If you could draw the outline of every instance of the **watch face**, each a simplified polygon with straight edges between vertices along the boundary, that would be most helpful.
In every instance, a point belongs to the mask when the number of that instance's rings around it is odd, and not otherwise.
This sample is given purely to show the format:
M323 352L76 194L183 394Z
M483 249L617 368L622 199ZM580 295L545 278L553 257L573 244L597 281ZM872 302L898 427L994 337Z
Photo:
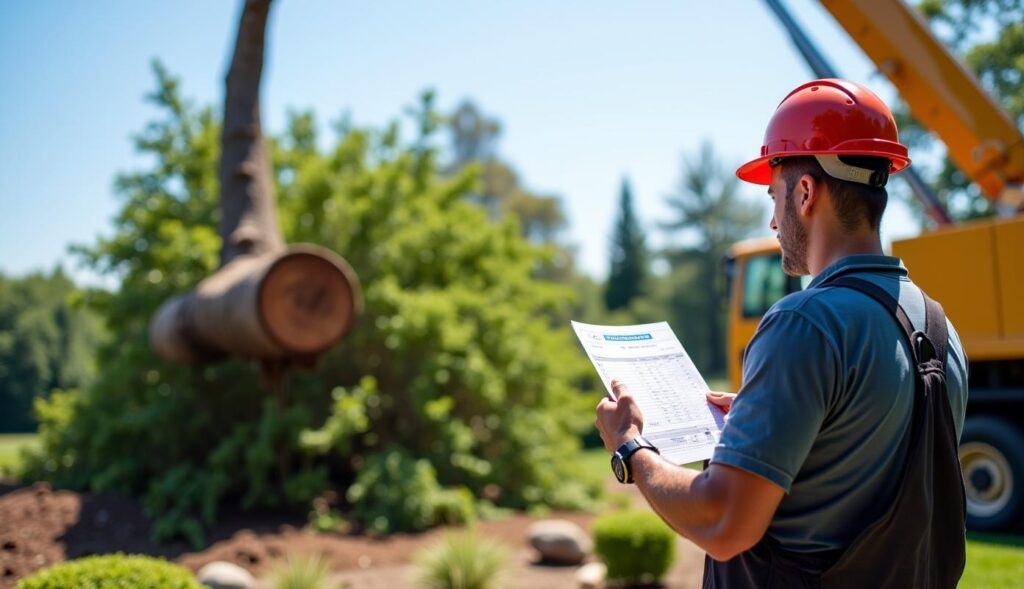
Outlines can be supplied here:
M611 464L613 472L619 482L624 483L626 479L625 465L621 457L618 453L614 453L611 459Z

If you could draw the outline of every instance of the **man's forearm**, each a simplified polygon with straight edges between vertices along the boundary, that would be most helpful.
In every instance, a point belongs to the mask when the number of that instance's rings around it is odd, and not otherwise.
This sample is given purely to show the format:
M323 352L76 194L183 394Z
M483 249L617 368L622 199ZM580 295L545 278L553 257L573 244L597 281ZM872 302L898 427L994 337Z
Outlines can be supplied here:
M631 464L635 483L656 513L679 534L689 539L706 551L714 553L718 542L722 508L723 502L710 495L707 473L679 467L662 458L652 451L642 451L632 455Z
M663 459L653 451L640 449L630 456L630 469L634 480L654 510L678 533L688 538L717 560L726 560L755 545L764 535L785 492L784 488L753 473L725 464L713 464L702 473L676 466ZM616 396L603 399L596 408L597 417L596 424L607 449L613 451L642 433L643 419L634 399L620 382L613 381L612 386Z

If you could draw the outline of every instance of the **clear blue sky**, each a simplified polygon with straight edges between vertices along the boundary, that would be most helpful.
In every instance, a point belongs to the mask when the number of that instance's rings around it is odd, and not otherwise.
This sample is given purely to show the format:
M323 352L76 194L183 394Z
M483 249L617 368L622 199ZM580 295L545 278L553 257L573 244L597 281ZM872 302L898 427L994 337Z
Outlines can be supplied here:
M313 108L324 126L347 110L357 124L379 125L396 117L426 88L434 88L444 111L468 97L503 123L499 154L512 163L530 189L560 195L571 222L565 238L578 245L581 268L598 277L605 275L608 243L621 177L631 177L639 214L656 246L665 239L653 224L665 218L664 198L678 185L682 158L709 139L726 162L734 164L757 153L765 124L780 99L794 86L813 77L764 3L755 0L614 2L521 0L514 2L276 0L272 12L263 99L264 123L272 133L281 129L288 108ZM239 0L95 1L0 2L0 273L20 274L62 263L79 279L95 281L66 254L69 243L90 243L110 230L110 220L119 205L111 185L116 173L145 165L133 152L130 138L156 114L142 97L154 87L149 62L157 57L183 81L185 94L196 102L221 104L223 78L241 4ZM788 0L788 4L841 73L892 97L891 89L847 36L813 0ZM916 234L917 223L897 204L882 229L889 238ZM749 194L758 199L764 193L751 186Z

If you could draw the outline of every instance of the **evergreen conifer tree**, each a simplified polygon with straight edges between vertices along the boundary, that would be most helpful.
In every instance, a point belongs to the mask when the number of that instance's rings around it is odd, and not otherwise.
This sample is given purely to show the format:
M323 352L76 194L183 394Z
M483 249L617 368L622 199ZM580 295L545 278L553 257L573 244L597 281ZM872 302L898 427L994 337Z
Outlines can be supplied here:
M643 233L634 210L632 192L628 178L623 178L619 207L619 212L611 242L610 269L604 295L606 309L610 311L627 307L631 300L643 292L647 274L648 254Z

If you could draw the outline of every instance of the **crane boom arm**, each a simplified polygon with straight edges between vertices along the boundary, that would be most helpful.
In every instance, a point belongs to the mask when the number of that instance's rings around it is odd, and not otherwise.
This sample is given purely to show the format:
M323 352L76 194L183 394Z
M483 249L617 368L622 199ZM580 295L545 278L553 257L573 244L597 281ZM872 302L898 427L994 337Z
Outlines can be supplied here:
M819 0L825 8L896 87L918 120L942 139L952 160L990 198L998 201L1011 186L1024 181L1024 138L1013 120L984 90L977 79L929 30L923 18L902 0Z

